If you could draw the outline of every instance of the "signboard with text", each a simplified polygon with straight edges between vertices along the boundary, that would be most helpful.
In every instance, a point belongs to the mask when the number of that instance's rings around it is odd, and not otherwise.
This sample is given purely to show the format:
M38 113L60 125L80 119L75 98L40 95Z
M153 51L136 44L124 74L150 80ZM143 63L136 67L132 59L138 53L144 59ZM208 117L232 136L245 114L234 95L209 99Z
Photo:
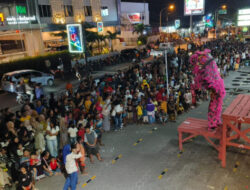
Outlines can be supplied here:
M205 10L205 0L184 0L184 14L185 16L194 15L203 15Z
M82 26L79 24L68 24L67 27L68 44L69 48L69 52L72 53L83 53L83 41L82 30Z

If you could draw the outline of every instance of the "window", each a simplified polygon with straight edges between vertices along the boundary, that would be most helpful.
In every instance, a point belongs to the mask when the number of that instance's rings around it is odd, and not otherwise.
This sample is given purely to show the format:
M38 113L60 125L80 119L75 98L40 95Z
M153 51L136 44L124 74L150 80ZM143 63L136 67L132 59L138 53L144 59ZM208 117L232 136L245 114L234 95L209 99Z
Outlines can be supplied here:
M66 17L70 17L74 16L73 11L73 6L71 5L64 5L64 12Z
M52 17L51 5L39 5L39 13L40 17Z
M108 8L109 7L101 7L101 16L108 16L109 15Z
M92 16L92 7L90 6L84 6L85 17L86 16Z

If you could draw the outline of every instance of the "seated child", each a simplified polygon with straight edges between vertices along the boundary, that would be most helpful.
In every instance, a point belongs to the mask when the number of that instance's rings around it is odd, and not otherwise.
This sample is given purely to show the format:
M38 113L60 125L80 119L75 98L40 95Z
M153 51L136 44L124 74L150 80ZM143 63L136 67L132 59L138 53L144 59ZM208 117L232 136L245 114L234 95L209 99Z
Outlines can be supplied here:
M58 163L56 158L52 157L50 162L50 166L51 170L52 171L54 175L56 175L60 174L61 170L60 172L60 167L59 163Z

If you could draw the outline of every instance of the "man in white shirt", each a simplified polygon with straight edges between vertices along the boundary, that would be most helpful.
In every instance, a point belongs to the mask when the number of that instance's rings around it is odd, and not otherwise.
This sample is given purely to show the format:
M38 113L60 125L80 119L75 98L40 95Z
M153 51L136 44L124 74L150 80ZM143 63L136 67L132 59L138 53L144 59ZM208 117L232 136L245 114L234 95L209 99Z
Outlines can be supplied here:
M77 185L78 181L78 175L77 171L78 171L76 164L76 159L78 159L82 156L79 150L77 150L77 148L76 144L72 144L71 146L71 150L72 152L66 156L66 161L65 168L67 172L68 176L64 185L64 186L63 190L68 190L70 186L70 189L72 190L76 190Z
M122 122L122 114L124 110L122 102L120 104L116 105L114 109L116 114L115 117L115 131L119 130L120 128L121 130Z

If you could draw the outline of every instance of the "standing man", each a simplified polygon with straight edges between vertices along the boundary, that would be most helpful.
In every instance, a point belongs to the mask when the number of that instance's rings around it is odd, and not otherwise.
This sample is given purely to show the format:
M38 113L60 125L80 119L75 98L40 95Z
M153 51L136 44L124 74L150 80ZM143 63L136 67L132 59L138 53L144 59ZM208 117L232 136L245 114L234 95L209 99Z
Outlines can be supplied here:
M65 167L68 175L65 182L63 190L68 190L69 186L71 189L72 190L76 190L77 185L78 181L78 175L77 171L78 171L76 163L76 159L78 159L82 157L82 156L81 152L77 149L77 145L76 144L72 144L71 147L71 153L66 156L66 162Z

